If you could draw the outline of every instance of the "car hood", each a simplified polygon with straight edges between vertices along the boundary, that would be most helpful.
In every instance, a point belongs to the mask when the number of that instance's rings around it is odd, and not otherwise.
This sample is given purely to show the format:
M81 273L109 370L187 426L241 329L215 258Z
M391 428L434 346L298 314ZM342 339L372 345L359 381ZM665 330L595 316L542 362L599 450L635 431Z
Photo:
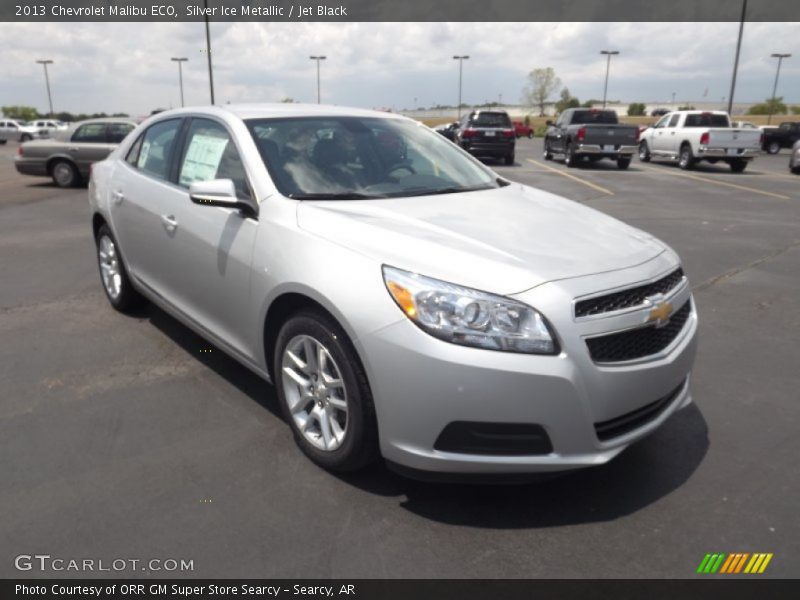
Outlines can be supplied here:
M517 184L502 188L454 194L354 201L303 201L298 205L298 224L300 228L389 265L462 285L502 294L518 293L549 281L582 276L631 267L650 260L664 251L666 247L653 237L595 210L546 192Z

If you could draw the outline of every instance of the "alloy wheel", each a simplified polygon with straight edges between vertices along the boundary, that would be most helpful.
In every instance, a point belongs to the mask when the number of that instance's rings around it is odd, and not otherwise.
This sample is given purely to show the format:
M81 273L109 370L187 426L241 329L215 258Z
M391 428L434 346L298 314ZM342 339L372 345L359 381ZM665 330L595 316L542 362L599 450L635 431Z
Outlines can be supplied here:
M102 235L98 244L98 258L104 287L110 298L116 300L120 295L122 288L122 276L120 268L119 260L114 242L108 236Z
M348 417L348 404L346 387L339 368L328 349L316 339L307 335L298 335L291 339L284 350L282 358L282 384L289 411L297 429L306 440L318 449L330 452L339 448L347 435Z

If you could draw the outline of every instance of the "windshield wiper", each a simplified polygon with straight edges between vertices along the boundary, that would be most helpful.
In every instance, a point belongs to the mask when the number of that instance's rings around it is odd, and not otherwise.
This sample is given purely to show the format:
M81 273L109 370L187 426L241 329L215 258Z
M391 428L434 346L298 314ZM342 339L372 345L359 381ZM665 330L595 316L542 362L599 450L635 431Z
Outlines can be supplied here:
M404 196L412 196L435 195L458 193L492 189L491 187L482 185L480 186L476 186L456 187L456 186L434 189L416 189L412 188L401 193Z
M376 195L371 195L355 192L343 192L341 193L306 193L288 194L287 196L292 199L305 200L345 200L368 199L382 198L386 196Z

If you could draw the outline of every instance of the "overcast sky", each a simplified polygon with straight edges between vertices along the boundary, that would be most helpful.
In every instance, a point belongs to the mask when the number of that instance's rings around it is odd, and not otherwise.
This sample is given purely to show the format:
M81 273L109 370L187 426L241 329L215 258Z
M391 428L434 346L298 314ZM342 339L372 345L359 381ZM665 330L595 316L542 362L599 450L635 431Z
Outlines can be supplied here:
M456 104L458 70L452 54L470 54L464 70L464 102L477 103L501 99L507 103L518 103L530 69L551 66L566 86L581 99L602 97L605 62L598 52L604 48L621 50L621 56L613 58L608 93L610 100L668 102L675 91L677 100L718 101L728 96L738 23L296 23L211 23L217 102L277 101L286 96L308 102L316 100L315 65L307 56L324 53L328 58L322 65L322 102L353 106L405 108L413 105ZM180 104L177 68L169 57L185 55L184 82L187 105L209 102L203 23L5 23L0 23L2 35L0 105L32 105L46 112L47 102L42 69L35 59L52 58L51 80L55 110L78 112L124 112L135 115ZM790 52L796 56L784 61L778 95L800 105L800 23L746 23L736 101L761 101L770 95L777 61L768 56L773 52Z

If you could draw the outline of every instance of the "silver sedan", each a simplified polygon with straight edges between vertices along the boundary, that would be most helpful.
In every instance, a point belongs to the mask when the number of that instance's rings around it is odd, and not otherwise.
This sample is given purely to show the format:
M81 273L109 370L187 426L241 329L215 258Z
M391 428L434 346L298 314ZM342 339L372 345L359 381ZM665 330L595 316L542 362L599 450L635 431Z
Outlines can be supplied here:
M651 235L569 200L503 178L425 126L394 114L336 107L282 104L181 109L161 113L140 125L107 159L93 166L89 195L101 280L110 303L120 311L129 310L146 297L276 386L278 400L300 448L319 465L334 470L354 470L382 456L390 466L407 473L519 473L560 470L603 464L691 402L690 375L695 355L697 318L688 282L676 253Z

